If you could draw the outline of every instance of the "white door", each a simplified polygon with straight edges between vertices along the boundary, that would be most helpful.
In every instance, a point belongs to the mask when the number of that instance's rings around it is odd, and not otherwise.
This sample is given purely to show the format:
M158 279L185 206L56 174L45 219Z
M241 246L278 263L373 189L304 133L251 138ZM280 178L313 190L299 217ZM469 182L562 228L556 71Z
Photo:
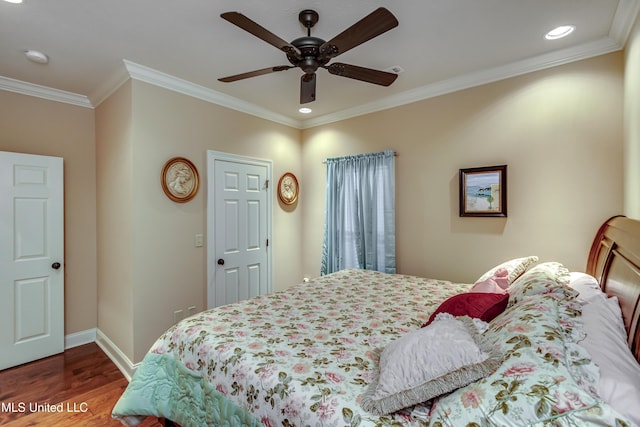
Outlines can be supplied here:
M270 216L270 199L271 191L269 187L270 162L212 152L208 152L208 176L209 180L208 199L208 238L210 243L208 247L208 307L210 308L250 298L271 291L271 286L269 237L271 221Z
M64 272L63 166L63 158L0 152L0 370L62 352L64 348Z

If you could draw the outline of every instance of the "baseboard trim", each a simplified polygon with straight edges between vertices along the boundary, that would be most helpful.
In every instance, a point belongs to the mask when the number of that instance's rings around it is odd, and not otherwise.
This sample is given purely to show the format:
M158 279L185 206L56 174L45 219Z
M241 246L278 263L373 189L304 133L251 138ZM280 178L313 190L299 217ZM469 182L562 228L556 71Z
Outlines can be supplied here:
M139 364L133 364L130 360L103 332L96 328L87 329L87 330L69 334L64 337L64 348L65 350L94 342L104 351L107 356L116 366L122 373L129 382Z
M69 334L64 337L64 346L65 350L68 349L79 346L94 342L96 341L96 328L88 329L87 330Z
M131 362L129 358L101 331L97 328L96 335L96 344L99 346L122 373L128 381L130 381L138 365Z

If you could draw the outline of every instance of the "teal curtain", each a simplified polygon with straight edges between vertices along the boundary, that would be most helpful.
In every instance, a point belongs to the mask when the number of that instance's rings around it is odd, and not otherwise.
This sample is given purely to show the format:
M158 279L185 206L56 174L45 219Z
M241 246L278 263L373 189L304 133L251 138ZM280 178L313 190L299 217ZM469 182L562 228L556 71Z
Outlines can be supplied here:
M321 275L348 268L356 268L374 270L390 273L396 273L395 246L395 152L390 150L382 152L326 159L326 191L324 236L322 252Z

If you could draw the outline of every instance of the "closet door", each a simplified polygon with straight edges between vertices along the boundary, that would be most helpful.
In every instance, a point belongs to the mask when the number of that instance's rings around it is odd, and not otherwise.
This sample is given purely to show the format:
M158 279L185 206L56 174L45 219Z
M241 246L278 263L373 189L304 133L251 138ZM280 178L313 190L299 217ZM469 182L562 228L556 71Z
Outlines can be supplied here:
M269 233L271 220L269 203L271 192L269 188L270 163L244 158L225 158L212 158L208 171L210 175L208 220L212 231L208 259L209 272L208 307L210 308L251 298L271 291Z

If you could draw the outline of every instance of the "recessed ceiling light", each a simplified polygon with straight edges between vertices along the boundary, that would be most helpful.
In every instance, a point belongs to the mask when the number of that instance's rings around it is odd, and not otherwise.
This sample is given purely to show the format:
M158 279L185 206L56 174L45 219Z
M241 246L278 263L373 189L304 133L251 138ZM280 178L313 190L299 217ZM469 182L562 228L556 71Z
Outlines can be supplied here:
M7 2L11 3L18 4L22 3L22 0L4 0Z
M49 59L47 55L39 51L33 50L28 50L24 52L24 53L27 58L32 61L35 62L39 63L44 64L48 63Z
M575 26L573 25L564 25L556 28L548 32L545 36L546 39L551 40L559 39L567 36L575 30Z
M304 114L308 114L312 112L312 109L307 107L303 107L299 109L299 112Z

